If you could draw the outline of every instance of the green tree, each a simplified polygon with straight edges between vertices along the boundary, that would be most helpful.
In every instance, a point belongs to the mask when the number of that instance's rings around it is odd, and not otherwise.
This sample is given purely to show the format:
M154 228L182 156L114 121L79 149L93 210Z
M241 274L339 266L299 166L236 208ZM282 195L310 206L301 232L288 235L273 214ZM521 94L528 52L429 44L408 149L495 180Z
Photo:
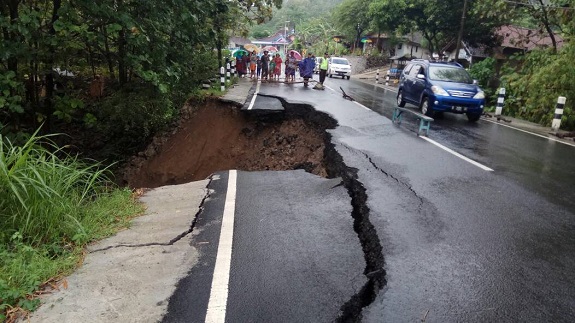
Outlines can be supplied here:
M48 121L43 129L49 132L56 122L73 120L72 115L82 118L82 114L91 113L90 106L102 103L92 102L85 104L77 101L91 101L86 95L87 85L98 75L106 79L107 92L126 91L136 88L157 93L172 103L171 107L180 105L190 91L198 86L202 80L211 77L218 65L217 60L197 61L196 56L204 57L216 48L219 58L230 31L247 26L253 21L262 22L271 16L272 8L281 6L282 0L265 1L261 0L235 1L215 0L198 1L190 0L146 1L128 0L108 0L104 1L70 0L7 0L0 3L0 80L2 80L0 98L0 126L3 132L18 131L23 127L38 121ZM61 71L71 71L75 76L71 78L69 73Z
M515 1L495 0L484 0L476 3L476 12L484 17L493 18L513 24L517 23L526 27L532 27L538 34L547 36L551 41L553 50L557 51L558 47L557 32L568 32L573 29L566 28L565 22L572 25L573 17L572 8L575 2L572 0L519 0Z
M362 33L368 29L371 23L371 19L368 14L370 4L371 0L344 0L335 10L333 17L337 28L344 34L348 36L348 39L354 39L353 49L359 47L359 45Z
M523 56L517 57L507 66L503 73L502 82L507 91L506 105L510 114L534 122L549 126L554 116L555 103L560 95L568 98L565 107L561 125L563 129L575 130L575 102L569 98L575 98L575 86L571 79L575 72L575 68L572 63L575 59L575 46L569 42L556 53L553 49L535 50Z

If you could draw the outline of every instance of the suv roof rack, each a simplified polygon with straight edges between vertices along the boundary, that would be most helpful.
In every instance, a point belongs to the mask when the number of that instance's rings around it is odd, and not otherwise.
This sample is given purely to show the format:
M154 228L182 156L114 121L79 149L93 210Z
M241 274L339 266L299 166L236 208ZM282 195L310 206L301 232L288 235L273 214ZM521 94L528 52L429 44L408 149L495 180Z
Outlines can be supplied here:
M431 61L427 59L413 59L412 62L417 62L430 63L439 64L452 65L463 68L463 66L457 62L451 61L452 62L441 61L431 60Z
M430 61L426 59L414 59L411 61L421 62L430 63Z

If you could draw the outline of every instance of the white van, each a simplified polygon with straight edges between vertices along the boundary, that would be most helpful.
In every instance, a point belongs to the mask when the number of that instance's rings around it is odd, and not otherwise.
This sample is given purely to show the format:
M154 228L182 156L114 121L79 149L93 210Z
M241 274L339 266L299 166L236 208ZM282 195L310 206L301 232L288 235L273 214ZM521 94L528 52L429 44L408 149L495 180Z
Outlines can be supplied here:
M336 57L331 57L329 60L329 67L327 73L328 74L330 78L334 75L343 77L342 78L342 79L347 77L348 81L350 79L351 73L351 66L349 62L346 58Z

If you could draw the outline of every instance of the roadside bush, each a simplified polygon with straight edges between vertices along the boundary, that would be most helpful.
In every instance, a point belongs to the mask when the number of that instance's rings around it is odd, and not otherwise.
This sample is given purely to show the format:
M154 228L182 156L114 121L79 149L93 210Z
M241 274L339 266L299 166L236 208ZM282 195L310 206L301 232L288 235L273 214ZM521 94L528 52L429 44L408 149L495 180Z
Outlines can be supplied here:
M388 58L390 58L386 55L380 54L379 55L367 56L366 68L371 68L384 66L388 64L389 62Z
M497 88L490 86L494 83L492 81L495 76L496 71L495 68L496 60L490 57L479 62L474 64L470 67L469 72L473 79L476 79L478 82L480 87L484 90L486 97L486 105L493 105L496 101L497 97L496 96Z
M70 273L81 261L83 247L91 241L103 238L128 225L130 218L142 211L142 207L134 201L129 190L115 188L109 180L107 170L98 164L92 165L64 153L61 148L51 144L48 137L33 136L22 146L13 145L10 140L0 135L0 314L0 322L4 319L8 311L14 307L20 307L26 310L32 310L37 304L32 296L49 278Z
M570 80L575 73L575 66L573 62L575 58L575 46L568 43L555 54L550 50L534 50L523 56L517 57L506 65L502 79L507 91L506 108L510 114L527 120L549 126L553 119L556 102L559 96L565 96L567 99L562 120L561 128L567 130L575 130L575 115L573 111L575 104L575 83Z
M166 128L176 117L176 109L169 95L161 93L157 88L144 84L134 84L131 88L121 90L104 99L92 107L90 112L99 120L97 124L99 132L106 136L102 140L109 143L106 148L111 152L105 155L113 155L120 152L125 156L133 154L143 148L148 142L149 138L157 132Z

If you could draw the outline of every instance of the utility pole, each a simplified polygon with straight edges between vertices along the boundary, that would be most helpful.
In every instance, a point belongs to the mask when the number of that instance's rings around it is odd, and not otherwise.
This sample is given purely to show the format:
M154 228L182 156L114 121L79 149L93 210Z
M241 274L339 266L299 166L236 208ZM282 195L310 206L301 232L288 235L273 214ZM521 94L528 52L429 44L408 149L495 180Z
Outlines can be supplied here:
M284 54L287 54L287 27L290 22L291 21L285 21L284 28Z
M464 0L463 12L462 13L460 29L458 35L456 44L455 55L455 59L456 63L459 57L460 46L461 44L465 21L466 19L466 14L468 2L468 0Z

